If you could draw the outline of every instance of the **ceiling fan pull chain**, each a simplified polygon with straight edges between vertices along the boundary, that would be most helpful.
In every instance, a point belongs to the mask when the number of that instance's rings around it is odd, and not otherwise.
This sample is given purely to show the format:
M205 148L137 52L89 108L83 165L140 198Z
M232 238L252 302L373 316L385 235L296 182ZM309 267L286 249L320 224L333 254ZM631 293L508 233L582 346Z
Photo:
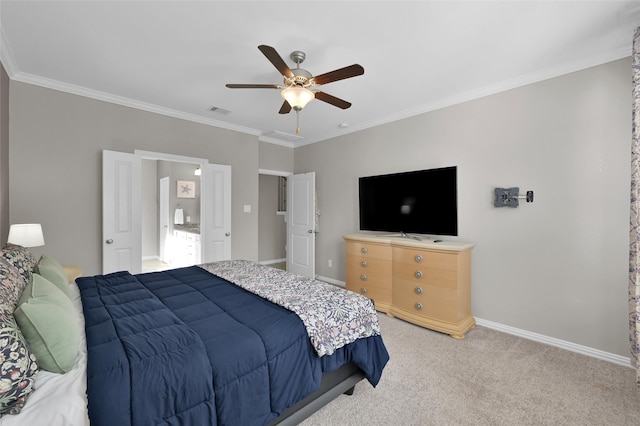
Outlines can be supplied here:
M296 110L296 134L298 134L300 133L299 118L299 110Z

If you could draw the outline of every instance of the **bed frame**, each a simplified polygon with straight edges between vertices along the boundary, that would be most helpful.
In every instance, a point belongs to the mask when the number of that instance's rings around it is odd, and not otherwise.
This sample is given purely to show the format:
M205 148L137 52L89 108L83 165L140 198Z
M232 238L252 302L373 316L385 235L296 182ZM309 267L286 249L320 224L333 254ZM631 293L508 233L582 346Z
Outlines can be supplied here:
M342 394L352 395L356 384L365 378L364 373L352 363L347 363L334 371L323 375L319 389L301 401L285 410L281 415L268 424L268 426L278 425L283 426L295 426L326 405L337 397Z

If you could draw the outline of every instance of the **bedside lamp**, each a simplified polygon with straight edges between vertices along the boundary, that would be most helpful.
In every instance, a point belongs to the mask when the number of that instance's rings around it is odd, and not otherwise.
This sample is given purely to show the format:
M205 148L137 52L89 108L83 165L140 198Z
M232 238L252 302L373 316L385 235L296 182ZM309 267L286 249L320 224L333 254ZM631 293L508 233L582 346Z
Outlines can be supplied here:
M10 228L7 242L13 244L25 247L36 247L45 245L41 224L12 224Z

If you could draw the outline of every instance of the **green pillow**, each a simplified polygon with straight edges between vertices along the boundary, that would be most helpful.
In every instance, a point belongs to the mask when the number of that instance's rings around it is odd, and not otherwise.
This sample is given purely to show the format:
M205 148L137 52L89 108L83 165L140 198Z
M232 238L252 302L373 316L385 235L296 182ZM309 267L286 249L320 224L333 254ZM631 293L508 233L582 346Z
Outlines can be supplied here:
M14 313L17 323L25 338L29 347L34 354L39 367L44 370L56 373L64 373L70 370L74 365L80 340L80 329L75 315L73 306L69 298L53 284L38 274L34 273L31 280L25 289Z
M55 259L45 255L42 255L39 260L35 269L35 271L59 288L64 294L68 296L69 290L69 285L66 273L63 266Z

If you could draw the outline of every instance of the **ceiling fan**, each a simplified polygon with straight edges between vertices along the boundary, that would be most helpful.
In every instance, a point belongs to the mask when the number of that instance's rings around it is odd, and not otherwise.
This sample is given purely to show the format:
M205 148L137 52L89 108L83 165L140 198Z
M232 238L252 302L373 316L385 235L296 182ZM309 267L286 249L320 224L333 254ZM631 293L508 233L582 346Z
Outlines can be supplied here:
M316 89L313 87L361 75L365 72L361 65L356 64L315 76L305 69L300 68L300 64L305 60L306 54L301 51L294 51L289 55L297 67L291 70L274 48L266 45L261 45L257 47L284 77L283 85L275 84L226 84L226 87L234 89L238 88L265 89L282 89L281 96L285 99L278 113L287 115L292 109L298 114L312 99L317 99L343 109L349 108L351 103ZM299 124L296 129L296 133L300 132Z

